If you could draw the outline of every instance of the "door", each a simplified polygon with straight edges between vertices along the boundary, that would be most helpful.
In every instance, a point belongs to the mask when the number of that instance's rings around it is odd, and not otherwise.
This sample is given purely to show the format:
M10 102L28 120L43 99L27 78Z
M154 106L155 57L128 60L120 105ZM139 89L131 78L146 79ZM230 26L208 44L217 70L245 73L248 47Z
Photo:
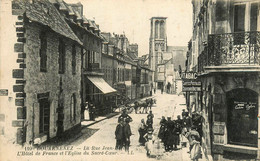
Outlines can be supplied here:
M39 133L41 134L45 134L49 137L50 120L50 104L48 98L41 98L43 99L39 99L40 111L40 116Z
M243 145L257 147L258 125L257 121L258 107L258 94L252 90L243 88L244 89L235 89L227 93L228 116L227 129L228 127L228 143L231 144Z

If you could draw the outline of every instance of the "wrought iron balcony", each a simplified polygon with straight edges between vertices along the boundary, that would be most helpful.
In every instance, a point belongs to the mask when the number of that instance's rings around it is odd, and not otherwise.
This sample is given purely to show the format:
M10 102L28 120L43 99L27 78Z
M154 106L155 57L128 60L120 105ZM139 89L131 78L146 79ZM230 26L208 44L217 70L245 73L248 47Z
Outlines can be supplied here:
M260 32L258 31L255 31L251 32L245 32L233 33L217 34L209 35L208 38L208 46L206 50L199 55L198 62L198 69L199 71L203 71L203 67L206 66L210 66L233 65L260 65Z

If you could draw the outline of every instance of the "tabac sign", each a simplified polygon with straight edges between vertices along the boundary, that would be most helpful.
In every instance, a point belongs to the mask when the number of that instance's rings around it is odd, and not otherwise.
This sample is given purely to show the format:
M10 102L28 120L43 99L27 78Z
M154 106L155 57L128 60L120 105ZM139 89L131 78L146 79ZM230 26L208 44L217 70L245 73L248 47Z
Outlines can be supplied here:
M184 79L197 79L198 74L195 72L184 72L182 73L181 74L181 78Z
M202 85L200 81L198 80L197 79L197 73L195 72L184 72L186 73L182 73L181 75L183 82L182 91L185 92L198 92L202 91L201 89Z

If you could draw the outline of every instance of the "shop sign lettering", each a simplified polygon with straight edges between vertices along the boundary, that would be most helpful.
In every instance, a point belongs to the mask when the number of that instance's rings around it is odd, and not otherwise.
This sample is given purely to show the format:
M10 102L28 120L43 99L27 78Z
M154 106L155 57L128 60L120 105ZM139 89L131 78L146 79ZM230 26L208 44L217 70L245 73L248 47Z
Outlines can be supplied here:
M181 78L184 79L196 79L198 75L196 72L185 72L181 74Z
M234 101L235 106L235 110L246 109L244 110L249 110L255 108L256 108L256 103L254 102L244 102Z

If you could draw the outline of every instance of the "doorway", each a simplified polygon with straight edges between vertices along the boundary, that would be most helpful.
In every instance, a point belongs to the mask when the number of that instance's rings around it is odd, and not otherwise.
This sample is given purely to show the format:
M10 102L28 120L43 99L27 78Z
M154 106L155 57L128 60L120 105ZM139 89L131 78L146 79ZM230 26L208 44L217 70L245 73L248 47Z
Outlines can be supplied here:
M255 92L249 89L243 88L239 89L230 90L227 94L228 116L227 124L228 134L228 143L230 144L243 145L248 146L257 147L258 127L257 119L258 111L258 94Z
M42 134L46 134L49 139L50 120L50 103L48 99L49 98L42 98L40 99L39 100L40 113L39 120L39 133Z

